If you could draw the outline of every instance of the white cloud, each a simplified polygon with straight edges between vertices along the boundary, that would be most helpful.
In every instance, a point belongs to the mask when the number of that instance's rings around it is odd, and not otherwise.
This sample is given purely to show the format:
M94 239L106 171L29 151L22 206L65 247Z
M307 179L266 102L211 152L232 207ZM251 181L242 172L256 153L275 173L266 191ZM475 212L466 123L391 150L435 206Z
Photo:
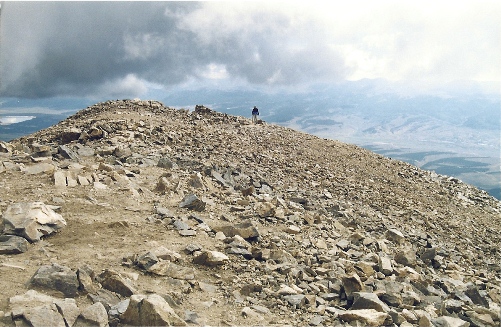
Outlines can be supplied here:
M98 93L100 93L104 96L119 97L138 97L144 94L148 91L148 82L139 78L133 74L128 74L127 76L110 81L105 82L99 89Z
M153 56L155 56L162 51L165 46L165 39L161 35L157 35L150 33L144 34L138 34L134 35L126 34L123 37L123 45L125 54L124 59L127 60L134 60L136 59L145 60Z
M209 79L219 80L222 79L227 79L229 76L227 71L225 65L221 64L210 63L198 72L198 75L204 78Z
M325 45L324 52L328 49L341 54L344 61L351 70L346 79L353 80L365 78L383 78L391 80L420 80L437 83L461 80L491 81L500 79L501 73L500 59L501 53L499 42L501 5L494 1L469 1L447 2L425 1L416 2L404 1L336 1L332 2L302 1L282 2L273 1L269 2L205 2L201 8L183 17L180 27L194 32L202 43L224 43L225 39L237 33L256 59L263 60L263 54L255 49L263 40L276 38L277 47L285 52L294 53L308 48L315 44ZM276 80L277 68L266 80ZM340 63L319 62L318 66L327 66ZM324 56L325 60L340 58Z
M6 116L4 117L0 117L0 125L8 125L18 123L36 118L35 116Z
M378 2L364 3L365 10L358 11L350 10L344 19L333 19L327 23L332 31L331 45L342 52L349 66L354 69L349 79L370 78L384 78L394 80L421 80L433 83L441 83L456 80L499 81L501 74L500 58L501 54L500 42L501 14L501 4L491 1L437 2Z

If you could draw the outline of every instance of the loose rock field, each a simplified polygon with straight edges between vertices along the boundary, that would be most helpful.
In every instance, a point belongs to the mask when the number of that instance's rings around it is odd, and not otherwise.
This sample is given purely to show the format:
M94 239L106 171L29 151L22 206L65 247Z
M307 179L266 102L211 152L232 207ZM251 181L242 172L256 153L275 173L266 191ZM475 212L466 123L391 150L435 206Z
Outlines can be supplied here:
M198 105L194 112L169 108L157 101L119 100L96 104L47 129L0 146L0 326L242 325L379 326L500 326L501 231L500 202L486 193L456 179L435 174L342 142L327 140L261 121L252 125L249 119L226 115Z

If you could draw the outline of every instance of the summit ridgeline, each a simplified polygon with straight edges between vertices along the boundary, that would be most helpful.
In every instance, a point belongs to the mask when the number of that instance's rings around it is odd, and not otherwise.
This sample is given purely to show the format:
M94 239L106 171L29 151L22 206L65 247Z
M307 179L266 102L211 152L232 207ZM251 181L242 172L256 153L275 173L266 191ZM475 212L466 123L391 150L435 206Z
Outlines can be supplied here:
M158 101L118 100L92 105L52 127L0 145L0 326L132 326L200 325L421 326L500 326L501 234L500 201L455 178L439 175L349 144L321 138L265 122L219 113L200 105L193 111L168 108Z

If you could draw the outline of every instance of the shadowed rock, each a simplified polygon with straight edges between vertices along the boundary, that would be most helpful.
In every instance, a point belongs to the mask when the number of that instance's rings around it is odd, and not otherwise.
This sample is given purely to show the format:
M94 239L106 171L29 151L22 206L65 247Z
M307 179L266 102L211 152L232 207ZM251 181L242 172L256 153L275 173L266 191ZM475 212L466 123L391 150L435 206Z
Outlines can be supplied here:
M42 266L38 269L31 279L31 283L32 285L55 290L59 291L66 296L71 297L75 297L78 291L79 283L76 273L69 268L55 263L51 265Z
M179 205L180 208L185 208L189 210L199 211L203 211L205 209L206 203L199 199L196 195L192 194L187 196L186 196Z
M107 269L99 275L99 280L103 287L109 290L126 297L130 296L135 293L135 288L123 277L119 273L111 269Z
M0 254L18 254L26 252L28 249L29 242L24 238L19 236L11 235L0 235Z

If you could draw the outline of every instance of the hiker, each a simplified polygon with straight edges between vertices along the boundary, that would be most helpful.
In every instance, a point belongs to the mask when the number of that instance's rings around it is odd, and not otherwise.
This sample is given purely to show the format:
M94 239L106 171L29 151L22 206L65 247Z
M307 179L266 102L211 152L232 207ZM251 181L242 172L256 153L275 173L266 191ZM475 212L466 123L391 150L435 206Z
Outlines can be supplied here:
M259 111L257 107L255 105L252 111L252 123L257 123L257 116L259 115Z

